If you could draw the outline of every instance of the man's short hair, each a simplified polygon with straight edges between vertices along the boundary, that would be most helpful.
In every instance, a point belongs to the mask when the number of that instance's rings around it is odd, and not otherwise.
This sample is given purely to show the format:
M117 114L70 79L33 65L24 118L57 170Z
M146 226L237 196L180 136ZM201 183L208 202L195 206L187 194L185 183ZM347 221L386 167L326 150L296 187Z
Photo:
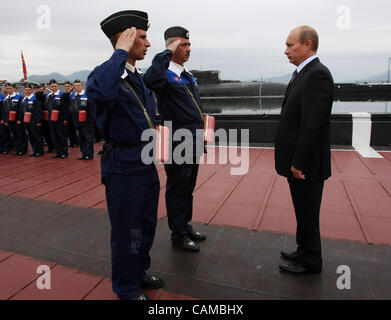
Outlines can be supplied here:
M319 45L319 37L317 31L313 28L309 26L300 26L302 27L298 27L299 32L299 40L302 44L303 43L306 41L311 40L312 42L312 50L316 52L317 52Z
M165 43L166 47L166 48L172 43L176 40L174 39L176 38L173 37L166 39Z
M119 37L119 33L118 33L114 35L109 39L114 49L115 49L115 47L117 43Z

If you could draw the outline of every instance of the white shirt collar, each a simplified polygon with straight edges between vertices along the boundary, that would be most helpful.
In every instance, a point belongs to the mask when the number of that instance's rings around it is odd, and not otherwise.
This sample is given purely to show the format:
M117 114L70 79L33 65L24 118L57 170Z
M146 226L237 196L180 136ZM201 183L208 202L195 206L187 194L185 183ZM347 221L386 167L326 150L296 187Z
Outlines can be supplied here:
M170 61L170 64L168 69L173 72L180 77L181 73L185 70L184 66L182 66L172 61Z
M16 96L16 92L15 91L12 95L8 95L7 98L9 98L7 99L12 98Z
M59 95L60 91L61 90L58 90L54 93L52 93L56 96Z
M128 76L126 69L127 69L133 73L135 73L136 69L135 66L134 66L127 62L125 68L123 75L122 74L121 78L124 79Z
M304 61L298 66L296 71L298 72L296 73L300 73L300 71L308 64L315 59L319 57L316 54L308 58Z
M76 92L75 95L79 94L79 96L81 96L85 94L85 90L83 89L80 93Z
M172 61L170 61L170 64L168 69L173 72L180 77L182 72L186 71L187 72L191 74L186 68L186 67L180 65Z
M30 99L29 100L34 96L33 92L30 96L26 96L26 99Z

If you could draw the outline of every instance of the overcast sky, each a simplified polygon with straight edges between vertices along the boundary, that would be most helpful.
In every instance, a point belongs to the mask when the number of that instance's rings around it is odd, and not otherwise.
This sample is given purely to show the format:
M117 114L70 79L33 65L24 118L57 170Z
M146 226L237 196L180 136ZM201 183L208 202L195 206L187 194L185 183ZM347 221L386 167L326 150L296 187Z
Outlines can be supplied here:
M15 1L7 1L1 4L0 29L0 79L17 80L23 77L20 54L22 48L29 75L57 72L67 75L85 69L91 70L109 58L112 52L112 47L98 25L105 18L116 11L132 9L148 12L151 26L147 34L152 45L145 60L138 62L138 67L148 67L154 55L164 50L163 32L170 26L181 25L189 29L192 45L192 56L187 65L188 69L221 70L222 79L250 80L278 76L293 72L294 66L289 64L284 54L286 38L290 30L296 26L306 24L313 26L320 35L320 48L318 53L322 62L329 67L336 81L346 81L368 77L385 72L388 66L388 59L391 55L391 0L297 0L293 1L271 0L199 0L195 1L173 0L114 1L90 0L29 0ZM47 11L36 12L44 4L50 9L50 29L41 29L48 26L43 16Z

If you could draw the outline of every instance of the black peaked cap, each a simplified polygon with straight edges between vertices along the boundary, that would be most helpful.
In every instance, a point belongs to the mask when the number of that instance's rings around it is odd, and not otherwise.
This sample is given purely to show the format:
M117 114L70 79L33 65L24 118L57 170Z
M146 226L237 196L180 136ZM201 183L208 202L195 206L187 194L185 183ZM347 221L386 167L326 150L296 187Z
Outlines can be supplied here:
M186 39L189 39L189 31L186 29L180 26L175 26L166 30L164 34L164 39L166 40L170 38L179 37Z
M113 14L107 18L103 20L100 24L102 30L109 39L116 34L122 32L127 29L133 27L147 31L149 27L148 13L134 10L128 10L126 11L121 11Z

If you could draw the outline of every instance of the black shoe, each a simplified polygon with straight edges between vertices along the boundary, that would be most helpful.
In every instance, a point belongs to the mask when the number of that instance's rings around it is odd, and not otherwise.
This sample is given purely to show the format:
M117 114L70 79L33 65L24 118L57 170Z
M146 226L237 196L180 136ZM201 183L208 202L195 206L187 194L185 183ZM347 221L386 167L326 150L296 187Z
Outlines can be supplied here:
M320 267L312 267L310 268L306 267L299 263L295 262L292 262L288 264L283 264L279 265L279 267L281 270L295 274L303 274L320 273L322 268Z
M297 261L299 257L300 259L301 253L297 252L299 251L289 252L281 251L281 254L282 258L283 258L290 261Z
M40 157L44 155L40 153L36 153L35 156L36 157Z
M64 159L68 157L68 155L64 154L59 157L62 159Z
M9 154L9 152L7 151L3 151L2 154L5 155Z
M17 154L18 156L22 156L26 154L25 152L18 152Z
M56 159L61 157L61 155L54 155L56 156L52 156L51 158Z
M83 159L88 161L89 160L93 160L93 157L87 156Z
M172 240L172 245L175 247L184 249L190 251L194 252L198 252L200 249L199 245L188 237L189 236L186 236L182 238L177 240Z
M77 159L79 160L85 160L85 157L83 156L79 158Z
M13 156L17 156L18 154L18 152L16 152L12 153Z
M32 154L30 154L29 157L35 157L37 155L34 153Z
M45 152L47 153L54 153L55 151L51 149L50 149Z
M206 236L203 234L192 229L191 231L188 231L188 236L191 240L196 241L204 241L206 240Z
M164 281L160 278L156 276L150 275L148 275L145 280L141 283L141 287L147 289L159 289L164 287L165 285Z

